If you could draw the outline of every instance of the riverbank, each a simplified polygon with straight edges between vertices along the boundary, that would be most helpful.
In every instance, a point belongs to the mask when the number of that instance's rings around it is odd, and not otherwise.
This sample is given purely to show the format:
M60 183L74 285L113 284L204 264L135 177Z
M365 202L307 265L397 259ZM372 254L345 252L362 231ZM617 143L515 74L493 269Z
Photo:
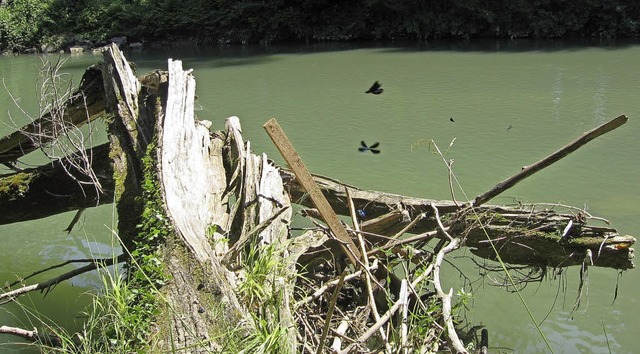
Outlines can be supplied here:
M25 0L0 2L0 51L8 53L19 52L54 52L74 46L101 46L114 37L128 37L132 43L173 43L187 40L209 45L252 44L268 45L272 43L303 42L382 40L487 39L504 39L637 38L640 34L640 7L630 0L575 2L543 2L529 3L512 0L479 3L461 1L449 3L400 1L396 2L370 1L363 0L335 3L330 5L306 1L294 4L285 2L221 1L213 3L193 0L183 1L178 7L172 1L150 2L137 1L83 2L69 2Z

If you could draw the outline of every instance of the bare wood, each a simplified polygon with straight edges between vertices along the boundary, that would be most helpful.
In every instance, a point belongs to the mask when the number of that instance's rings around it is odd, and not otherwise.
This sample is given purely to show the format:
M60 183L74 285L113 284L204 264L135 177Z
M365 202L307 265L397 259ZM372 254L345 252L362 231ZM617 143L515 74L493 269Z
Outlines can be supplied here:
M35 276L46 272L50 270L59 268L69 264L78 263L90 263L110 265L113 264L113 258L108 258L97 259L91 258L71 259L37 271L31 274L21 278L6 286L3 288L9 288L21 283ZM124 258L121 260L124 261Z
M401 348L403 348L403 353L408 354L408 350L407 346L408 342L408 322L409 300L408 283L406 279L402 279L401 288L399 298L403 300L401 311Z
M366 341L386 323L401 306L405 300L403 299L398 299L388 311L382 316L381 316L379 320L359 337L358 337L356 341L350 344L350 345L340 352L340 354L344 354L351 353L355 346ZM430 275L433 269L433 264L429 264L425 270L416 278L411 282L411 287L415 288L424 280Z
M118 102L117 105L110 104L106 109L119 117L118 122L124 126L124 130L128 136L128 141L133 149L138 159L142 157L146 152L146 147L150 142L155 119L151 117L141 117L139 100L142 86L134 74L131 66L118 48L116 44L111 43L103 54L105 62L105 69L104 70L107 75L102 76L106 87L110 87L105 92L107 102Z
M54 334L42 334L35 328L32 330L27 330L22 328L14 327L4 325L0 327L0 334L8 334L17 336L35 343L35 342L39 342L47 346L54 347L62 347L62 339L58 336Z
M159 137L157 168L166 210L176 233L208 278L213 287L220 290L222 296L216 300L226 303L227 315L251 327L252 323L246 311L240 304L234 290L235 286L230 273L215 255L207 238L207 229L213 225L226 225L228 216L223 202L226 183L221 149L223 145L221 139L211 139L207 126L196 121L194 114L195 80L190 70L183 70L181 61L170 59L168 63L169 73L165 110L158 118L162 133ZM184 301L180 294L185 292L180 289L172 289L176 284L169 284L168 291L179 297L169 301ZM197 328L197 323L185 324L175 320L172 325L177 331L181 327ZM193 343L200 340L190 332L190 336L184 340ZM179 272L182 265L176 264L174 272ZM162 338L168 342L171 338ZM172 346L167 342L167 348Z
M342 340L341 336L344 336L346 332L349 327L349 323L345 320L343 320L335 331L337 335L334 338L334 340L331 346L332 351L335 352L339 352L341 348L342 344Z
M89 67L84 74L80 86L64 104L65 115L63 119L73 125L80 126L105 115L105 105L103 88L102 73L100 69L96 67ZM20 128L15 132L0 139L0 163L9 163L39 148L32 138L36 133L42 137L53 128L50 115L46 114L31 123Z
M135 77L131 77L130 72L122 68L128 65L117 46L111 46L102 53L104 61L102 70L104 86L105 106L106 111L113 114L113 119L108 120L107 128L110 145L110 151L109 156L113 166L113 178L119 182L114 187L114 199L118 216L118 234L125 248L131 249L135 248L133 241L138 233L137 225L141 223L142 208L143 204L138 202L142 194L143 167L139 155L136 151L142 150L130 131L126 127L127 123L139 118L137 109L128 109L131 101L137 101L140 86Z
M169 60L169 84L167 96L166 111L162 125L162 138L159 145L159 165L164 197L168 213L185 243L200 262L209 262L213 253L209 243L206 238L206 230L210 225L223 224L209 208L201 206L215 204L213 201L220 200L225 184L223 171L214 172L222 167L222 157L209 155L209 151L215 150L207 128L196 123L194 113L195 79L190 71L184 71L180 60Z
M352 220L354 225L354 230L356 231L361 251L363 255L362 260L365 270L369 268L369 264L367 252L363 237L360 231L360 226L356 214L356 210L348 188L344 188L348 198L348 203ZM376 321L380 320L379 312L376 303L372 285L372 281L373 275L369 272L365 272L365 280L368 298L368 303L371 308L371 312ZM382 326L379 330L380 335L385 345L385 347L388 352L392 352L387 336ZM375 283L379 283L377 279Z
M372 326L354 342L338 353L343 354L352 353L355 347L360 344L366 341L378 331L383 325L387 323L390 319L401 306L404 302L404 299L398 299L389 310L388 310L381 316L379 320L375 322L373 326Z
M336 287L329 302L329 307L326 315L322 332L316 354L321 354L323 350L326 338L330 327L334 309L341 289L344 283L346 272L343 272L340 276Z
M351 237L348 234L345 228L341 223L336 214L321 191L288 138L274 117L266 123L262 125L296 176L300 183L307 192L326 223L341 243L341 247L345 248L345 253L353 264L358 267L358 261L362 256Z
M472 204L474 206L478 206L483 204L510 188L524 179L545 168L571 153L592 140L602 135L619 127L627 122L628 118L624 115L621 115L608 122L603 124L596 128L584 133L578 138L550 155L535 163L524 168L519 172L503 181L498 184L490 190L476 197Z
M73 168L65 168L61 165L65 161L54 161L35 168L31 168L5 175L0 176L0 225L42 218L82 208L93 207L103 204L113 202L113 170L108 158L109 148L108 144L103 144L88 151L87 153L93 155L91 167L97 176L105 194L100 194L92 185L78 183L87 179L83 173Z
M441 231L446 235L449 240L449 244L439 250L434 261L433 276L433 283L437 293L437 296L442 300L442 310L443 320L445 324L447 340L454 349L456 353L468 353L458 336L454 326L452 312L451 314L452 306L451 302L452 296L452 290L451 288L447 294L443 291L440 280L440 269L445 255L457 249L460 245L460 240L457 238L453 238L445 229L439 217L437 208L432 206L436 215L436 218Z
M596 252L601 249L595 266L622 269L634 268L632 246L636 241L634 237L627 235L619 235L616 229L580 223L580 227L575 227L571 238L562 241L554 230L563 228L582 211L571 208L571 213L560 213L553 209L566 209L559 205L536 205L499 206L486 204L478 207L476 211L481 216L483 229L472 216L467 219L471 223L475 223L476 227L471 228L465 238L465 246L471 247L471 251L479 257L491 259L495 257L494 252L487 242L487 235L500 245L502 259L507 263L537 266L564 267L582 264L585 250L589 248ZM379 237L366 234L373 230L384 235L393 235L400 231L408 231L419 235L400 240L389 242L385 249L421 239L427 240L438 235L432 231L438 227L432 207L436 207L441 214L450 214L460 210L453 201L448 201L411 197L377 191L363 190L330 178L317 175L312 176L336 212L342 215L350 215L345 202L347 198L344 188L348 188L356 209L365 209L368 217L373 218L362 222L363 235L371 242L380 241ZM287 184L289 192L296 203L313 207L308 198L302 198L304 189L291 171L282 168L280 172ZM397 203L402 204L411 218L418 220L410 230L405 229L412 221L403 219L399 211L395 210ZM378 228L377 216L384 226ZM373 249L368 255L373 255L380 251ZM584 213L587 220L596 218Z
M339 283L339 279L335 279L325 283L322 287L318 288L314 293L295 303L294 307L292 308L296 309L318 298L331 287L335 286ZM353 279L358 278L363 274L364 270L360 268L360 270L346 276L344 280L345 282L349 282ZM376 258L371 265L366 271L373 271L378 269L378 261Z
M118 257L109 259L101 259L100 262L93 262L87 265L74 269L59 276L39 283L26 286L0 294L0 303L6 301L10 301L20 296L33 291L43 291L47 292L54 286L64 281L84 273L95 270L102 266L108 266L125 261L125 258L123 254Z

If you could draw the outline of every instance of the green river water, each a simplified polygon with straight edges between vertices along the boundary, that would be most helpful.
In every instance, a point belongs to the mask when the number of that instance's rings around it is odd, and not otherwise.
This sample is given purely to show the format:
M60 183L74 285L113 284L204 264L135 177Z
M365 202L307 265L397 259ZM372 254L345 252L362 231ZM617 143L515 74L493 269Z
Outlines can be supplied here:
M166 68L166 58L181 59L185 68L193 68L197 84L197 117L213 121L215 129L222 129L225 116L240 116L245 138L251 141L254 152L264 152L282 164L282 160L261 126L270 118L276 117L310 170L359 187L425 198L450 199L446 169L441 159L422 142L433 139L454 163L454 171L464 190L456 190L457 199L472 198L531 163L547 155L596 126L624 113L630 122L596 140L493 200L491 204L509 204L515 201L561 203L588 208L589 213L609 219L621 234L640 235L640 172L640 43L601 43L594 45L516 42L449 43L276 46L266 49L243 47L204 49L182 48L124 53L137 64L137 73ZM635 298L640 291L640 274L635 270L623 272L593 267L589 272L589 285L579 310L571 314L579 282L578 268L568 269L563 276L532 284L522 291L523 298L556 353L635 353L638 345L634 338L640 331L640 305ZM73 217L73 212L34 221L0 226L0 284L68 259L111 255L112 205L86 210L81 225L68 235L64 230ZM474 284L468 285L453 267L442 269L446 285L474 293L466 318L473 324L482 324L489 330L492 352L541 353L549 352L517 295L491 285L498 272L482 280L468 250L461 249L451 259ZM29 312L33 310L71 329L79 327L89 298L86 293L100 288L99 280L90 274L59 285L44 298L39 292L21 299L20 304L0 305L0 324L32 328ZM27 111L37 113L35 95L39 61L37 56L0 57L0 78ZM24 123L4 88L0 90L0 134L11 131L9 116ZM97 55L88 54L69 58L65 66L77 85L84 68L102 59ZM0 335L0 352L23 353L31 351L12 337ZM380 143L381 154L361 154L357 149L361 140ZM379 96L364 93L376 79L385 91ZM41 163L43 157L29 156L24 162Z

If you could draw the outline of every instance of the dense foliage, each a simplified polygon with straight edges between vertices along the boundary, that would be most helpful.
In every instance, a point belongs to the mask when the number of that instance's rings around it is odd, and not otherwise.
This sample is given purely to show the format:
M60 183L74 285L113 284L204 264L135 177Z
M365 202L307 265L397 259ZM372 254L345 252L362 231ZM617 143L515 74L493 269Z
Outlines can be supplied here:
M114 36L125 36L134 41L170 41L178 39L196 39L204 42L221 43L267 43L277 41L383 39L484 38L637 37L640 32L640 2L635 0L268 0L13 0L0 1L0 50L23 50L27 48L40 48L45 44L62 46L83 40L99 42Z

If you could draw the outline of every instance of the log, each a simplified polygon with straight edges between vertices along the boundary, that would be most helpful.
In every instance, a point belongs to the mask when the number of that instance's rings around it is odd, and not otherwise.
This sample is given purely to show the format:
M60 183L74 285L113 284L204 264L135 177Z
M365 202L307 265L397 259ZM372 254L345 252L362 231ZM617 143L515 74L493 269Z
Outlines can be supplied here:
M113 171L108 157L109 146L105 144L89 150L89 154L93 157L91 165L103 188L103 193L99 193L97 189L91 185L84 174L76 169L68 169L61 165L67 162L60 160L35 168L26 169L22 171L0 176L0 225L43 218L61 213L100 205L113 202ZM86 184L78 183L83 180Z
M632 246L637 239L628 235L619 235L616 229L586 223L590 216L585 211L559 213L550 208L541 208L534 205L505 206L483 205L476 208L477 214L481 216L479 220L472 214L467 214L456 228L467 233L464 245L471 248L474 253L483 258L496 259L488 239L496 240L502 259L508 263L536 266L563 267L581 264L588 248L598 257L594 261L594 266L622 269L634 268ZM314 179L334 210L342 215L350 215L345 205L347 196L344 190L348 189L356 208L364 210L367 216L361 226L367 239L375 245L382 246L382 241L411 225L409 232L415 234L428 233L438 227L431 206L435 207L443 214L447 213L453 216L460 209L455 202L408 197L384 192L362 190L330 178L315 175ZM305 206L313 207L312 203L304 197L305 189L299 184L291 171L280 169L292 199ZM562 232L571 220L574 225L570 231L570 237L562 237ZM386 237L379 237L374 234L379 234Z
M86 70L83 76L79 87L70 97L64 105L65 116L64 121L78 127L105 115L104 86L102 79L102 72L100 68L96 66L92 66ZM40 143L46 143L47 139L37 142L33 138L36 134L41 137L51 137L51 133L53 126L50 114L47 113L33 122L22 127L13 133L0 139L0 163L10 163L27 154L40 148Z

